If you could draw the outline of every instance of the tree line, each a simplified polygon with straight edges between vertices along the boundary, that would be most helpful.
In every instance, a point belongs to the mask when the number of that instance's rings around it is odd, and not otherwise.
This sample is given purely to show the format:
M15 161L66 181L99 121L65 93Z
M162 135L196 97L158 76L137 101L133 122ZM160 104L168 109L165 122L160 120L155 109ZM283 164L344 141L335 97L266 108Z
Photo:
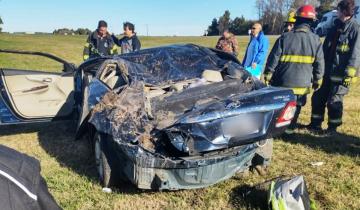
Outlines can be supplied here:
M225 29L230 29L228 30L236 35L244 35L248 34L248 31L254 22L259 22L263 25L263 29L266 34L280 34L283 29L283 22L287 17L288 13L292 8L295 9L305 4L311 4L316 7L319 21L325 13L333 9L340 0L256 0L255 6L258 16L258 20L250 20L246 19L242 16L231 19L229 10L226 10L223 15L218 18L214 18L211 23L208 27L204 35L211 36L217 36L222 34Z
M3 22L0 16L0 24L1 26L3 23ZM0 31L1 33L2 31L2 27L0 26Z
M57 29L53 31L53 34L62 35L89 35L91 32L91 30L87 28L79 28L75 30L66 28L61 28L63 29ZM1 31L2 33L2 29L1 25L3 24L3 22L0 16L0 33ZM35 33L39 33L41 32L37 32Z
M57 29L53 31L53 34L60 35L89 35L91 32L91 30L87 28L79 28L76 30L65 28L61 28L63 29Z

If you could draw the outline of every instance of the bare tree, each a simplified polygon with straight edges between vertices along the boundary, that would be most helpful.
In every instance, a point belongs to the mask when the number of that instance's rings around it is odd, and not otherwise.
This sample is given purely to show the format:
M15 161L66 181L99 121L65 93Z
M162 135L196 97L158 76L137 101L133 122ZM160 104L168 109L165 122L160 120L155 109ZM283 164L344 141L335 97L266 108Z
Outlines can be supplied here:
M0 16L0 24L1 26L3 23L3 22ZM0 26L0 31L1 33L2 31L2 27Z
M321 2L325 0L294 0L292 6L294 8L298 8L303 5L307 4L314 5L312 6L316 7L320 6ZM328 1L330 0L326 0L324 1ZM331 0L329 1L334 1L332 0Z
M294 1L294 0L257 0L256 2L256 6L258 10L259 15L259 19L264 26L264 30L268 33L273 34L277 34L281 32L282 30L283 21L284 15L285 17L292 6Z
M266 33L273 34L277 34L282 32L283 21L286 17L290 9L296 9L305 4L310 4L317 8L323 8L325 5L325 8L329 8L329 5L332 5L339 0L257 0L255 5L258 11L259 19L263 25Z
M2 25L3 23L1 16L0 19L0 25ZM2 32L2 27L0 26L0 32ZM0 1L1 3L1 0Z

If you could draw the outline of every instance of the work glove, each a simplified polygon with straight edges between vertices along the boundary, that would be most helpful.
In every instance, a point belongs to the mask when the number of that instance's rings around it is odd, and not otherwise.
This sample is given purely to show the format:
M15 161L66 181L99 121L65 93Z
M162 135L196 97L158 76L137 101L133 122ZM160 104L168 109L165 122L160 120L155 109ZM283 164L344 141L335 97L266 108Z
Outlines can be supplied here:
M343 86L348 87L353 83L356 83L357 79L356 75L357 71L357 69L353 67L349 66L348 66L345 72L346 74L344 75L346 75L344 79L343 80Z
M312 87L313 90L316 91L320 88L321 84L321 82L319 81L314 81Z
M347 77L344 78L342 84L343 86L348 87L350 86L352 81L352 77L347 76Z
M272 72L268 72L264 74L264 81L266 85L269 85L272 77Z

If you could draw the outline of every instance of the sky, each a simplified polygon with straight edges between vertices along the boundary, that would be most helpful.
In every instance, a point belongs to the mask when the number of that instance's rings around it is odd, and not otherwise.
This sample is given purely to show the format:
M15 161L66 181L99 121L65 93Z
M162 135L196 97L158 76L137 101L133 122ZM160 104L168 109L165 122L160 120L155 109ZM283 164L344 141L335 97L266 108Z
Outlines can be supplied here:
M135 29L138 35L163 36L197 36L202 35L215 16L217 18L223 14L225 10L229 10L232 18L243 15L246 19L256 19L255 0L151 0L108 0L104 1L80 0L59 0L55 1L45 0L0 0L0 15L4 23L2 27L3 31L12 32L51 32L56 29L65 27L74 29L81 28L88 28L92 30L96 29L98 20L102 19L108 22L109 31L118 34L122 31L122 22L129 21L135 24Z

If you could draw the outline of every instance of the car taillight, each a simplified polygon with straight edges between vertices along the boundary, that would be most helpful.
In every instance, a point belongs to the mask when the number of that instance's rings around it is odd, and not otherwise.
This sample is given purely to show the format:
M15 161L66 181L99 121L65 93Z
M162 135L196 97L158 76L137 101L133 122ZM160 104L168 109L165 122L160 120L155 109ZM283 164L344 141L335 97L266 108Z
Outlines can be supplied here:
M282 127L290 124L295 114L296 110L296 102L294 101L290 101L283 110L278 118L276 123L276 127Z

